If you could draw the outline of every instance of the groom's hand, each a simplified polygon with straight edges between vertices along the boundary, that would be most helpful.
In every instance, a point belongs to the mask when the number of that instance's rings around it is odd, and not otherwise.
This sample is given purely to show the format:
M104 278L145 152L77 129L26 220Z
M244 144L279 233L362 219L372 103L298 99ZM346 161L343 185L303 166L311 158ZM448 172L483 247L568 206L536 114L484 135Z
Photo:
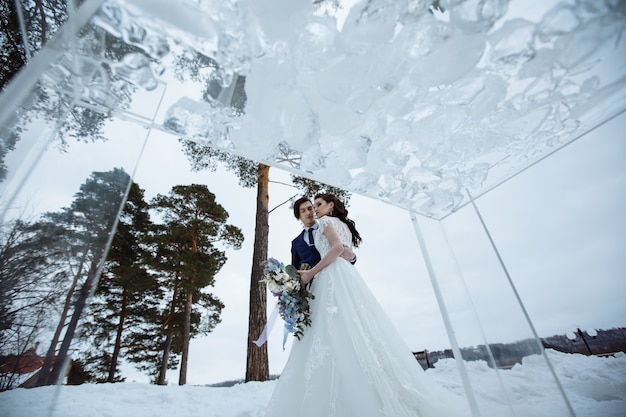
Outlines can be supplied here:
M349 261L353 261L356 256L352 249L348 246L347 245L343 245L343 251L340 256L345 259Z

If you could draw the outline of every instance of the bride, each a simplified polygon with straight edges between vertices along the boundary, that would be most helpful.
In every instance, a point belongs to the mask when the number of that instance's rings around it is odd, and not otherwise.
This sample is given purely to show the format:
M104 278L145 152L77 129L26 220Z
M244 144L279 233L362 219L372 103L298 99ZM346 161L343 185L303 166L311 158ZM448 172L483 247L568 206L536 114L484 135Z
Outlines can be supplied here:
M361 238L343 203L331 194L317 194L314 201L314 208L319 224L315 245L322 258L311 270L298 270L302 283L311 283L310 290L315 297L311 302L311 326L306 328L301 340L294 340L291 352L266 411L265 417L383 417L469 416L468 404L462 398L433 385L359 274L358 269L340 256L344 245L357 248Z

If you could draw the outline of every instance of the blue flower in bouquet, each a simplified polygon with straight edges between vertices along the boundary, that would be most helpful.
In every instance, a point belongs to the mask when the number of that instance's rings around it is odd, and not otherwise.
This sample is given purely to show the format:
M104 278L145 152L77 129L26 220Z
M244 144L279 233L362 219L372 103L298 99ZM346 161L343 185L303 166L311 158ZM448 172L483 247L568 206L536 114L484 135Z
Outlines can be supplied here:
M292 265L285 265L274 258L269 258L264 265L264 276L263 280L267 285L269 290L277 299L277 306L281 317L284 321L285 335L292 332L299 340L303 336L305 327L311 325L310 316L310 309L309 300L315 298L300 281L296 268ZM308 265L304 264L301 269L309 269Z

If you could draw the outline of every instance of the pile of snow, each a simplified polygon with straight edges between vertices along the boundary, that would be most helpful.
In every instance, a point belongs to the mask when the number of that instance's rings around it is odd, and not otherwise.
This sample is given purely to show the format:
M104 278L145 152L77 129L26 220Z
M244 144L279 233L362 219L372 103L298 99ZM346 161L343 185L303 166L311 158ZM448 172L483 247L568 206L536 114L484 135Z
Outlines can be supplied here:
M77 386L61 386L14 390L0 393L0 417L29 417L38 416L61 417L84 417L88 416L109 417L165 417L178 416L195 417L262 416L277 381L243 383L230 387L184 386L158 386L138 383L88 384ZM613 357L597 357L548 351L548 355L575 412L577 417L626 417L626 355L620 352ZM495 372L483 362L468 362L467 367L470 379L478 398L500 398L493 393L498 390L493 381L500 379L505 386L509 386L509 399L513 405L529 407L539 416L553 417L569 415L555 382L545 375L546 368L544 359L538 355L525 358L522 363L508 370L499 371L500 378L494 378ZM455 360L441 360L436 363L436 367L426 371L436 382L459 394L464 393Z

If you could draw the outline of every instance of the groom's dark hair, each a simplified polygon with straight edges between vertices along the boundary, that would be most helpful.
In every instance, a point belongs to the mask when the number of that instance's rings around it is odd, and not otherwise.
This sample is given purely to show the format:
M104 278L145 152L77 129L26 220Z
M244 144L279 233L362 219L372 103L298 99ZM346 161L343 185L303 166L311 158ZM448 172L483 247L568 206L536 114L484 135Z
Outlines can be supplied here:
M294 202L293 209L294 215L296 219L299 219L300 217L299 209L301 204L303 204L305 202L311 202L309 198L307 197L302 197L300 198Z

